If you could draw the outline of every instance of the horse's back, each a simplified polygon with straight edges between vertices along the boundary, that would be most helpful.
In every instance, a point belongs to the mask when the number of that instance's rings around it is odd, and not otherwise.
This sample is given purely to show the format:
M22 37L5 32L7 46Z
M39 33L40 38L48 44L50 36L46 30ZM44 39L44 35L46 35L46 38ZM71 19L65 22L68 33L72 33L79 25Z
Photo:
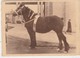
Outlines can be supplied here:
M61 26L62 28L64 24L62 19L60 17L53 15L55 16L47 16L39 18L42 19L42 20L46 22L44 23L52 24L56 26Z
M49 28L52 28L55 31L59 32L62 31L64 25L63 20L61 20L61 18L57 16L49 16L49 17L46 17L47 20L48 20L48 26L49 26ZM48 19L47 19L48 18Z
M37 30L45 32L47 32L51 30L57 31L61 31L63 28L63 21L61 20L62 19L57 16L46 16L44 17L39 17L37 23L36 27L37 25Z

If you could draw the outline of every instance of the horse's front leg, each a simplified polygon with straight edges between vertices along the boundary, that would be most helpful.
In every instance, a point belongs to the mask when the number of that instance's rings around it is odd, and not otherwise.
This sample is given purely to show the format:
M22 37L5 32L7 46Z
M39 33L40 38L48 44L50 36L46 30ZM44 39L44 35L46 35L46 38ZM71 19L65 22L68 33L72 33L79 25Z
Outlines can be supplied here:
M29 32L31 43L30 47L33 48L35 48L36 44L36 37L35 32Z
M35 32L32 32L30 35L31 45L30 46L31 48L35 48L36 44L36 37Z
M36 44L36 35L34 31L33 32L32 28L27 28L27 30L29 34L31 42L30 46L32 49L35 48Z

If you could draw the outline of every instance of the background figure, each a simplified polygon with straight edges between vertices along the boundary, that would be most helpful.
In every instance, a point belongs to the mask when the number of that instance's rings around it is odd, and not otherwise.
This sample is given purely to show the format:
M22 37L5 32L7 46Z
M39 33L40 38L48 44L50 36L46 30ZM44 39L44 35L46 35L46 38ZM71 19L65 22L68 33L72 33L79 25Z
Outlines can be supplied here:
M71 33L72 32L71 23L71 19L69 19L68 23L68 27L66 32L70 32Z
M11 10L10 12L11 18L11 23L14 24L15 24L15 17L13 16L13 12L15 11Z

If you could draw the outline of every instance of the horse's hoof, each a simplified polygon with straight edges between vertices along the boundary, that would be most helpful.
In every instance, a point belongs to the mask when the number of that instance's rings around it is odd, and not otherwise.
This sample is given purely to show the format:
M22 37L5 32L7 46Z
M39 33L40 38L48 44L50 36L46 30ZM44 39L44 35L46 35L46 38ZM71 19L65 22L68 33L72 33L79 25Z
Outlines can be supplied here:
M65 50L65 53L68 53L68 50Z
M64 51L65 54L69 52L68 51Z
M57 49L58 52L62 53L63 51L64 50Z
M70 48L71 47L69 47L65 49L65 53L66 51L68 54L68 52Z
M65 52L66 50L67 54L70 48L68 43L65 47Z

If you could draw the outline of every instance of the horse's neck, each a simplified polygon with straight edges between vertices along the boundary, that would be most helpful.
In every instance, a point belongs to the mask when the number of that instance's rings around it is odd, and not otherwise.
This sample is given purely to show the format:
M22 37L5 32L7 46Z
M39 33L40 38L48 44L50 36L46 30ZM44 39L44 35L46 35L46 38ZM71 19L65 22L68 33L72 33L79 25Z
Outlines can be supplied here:
M30 12L26 10L26 7L23 12L22 10L22 14L25 21L26 22L30 20L34 19L37 14L35 13L31 10Z
M25 22L29 21L29 18L25 15L23 15L23 19Z
M23 19L25 22L29 20L28 16L26 12L24 12L22 13Z

